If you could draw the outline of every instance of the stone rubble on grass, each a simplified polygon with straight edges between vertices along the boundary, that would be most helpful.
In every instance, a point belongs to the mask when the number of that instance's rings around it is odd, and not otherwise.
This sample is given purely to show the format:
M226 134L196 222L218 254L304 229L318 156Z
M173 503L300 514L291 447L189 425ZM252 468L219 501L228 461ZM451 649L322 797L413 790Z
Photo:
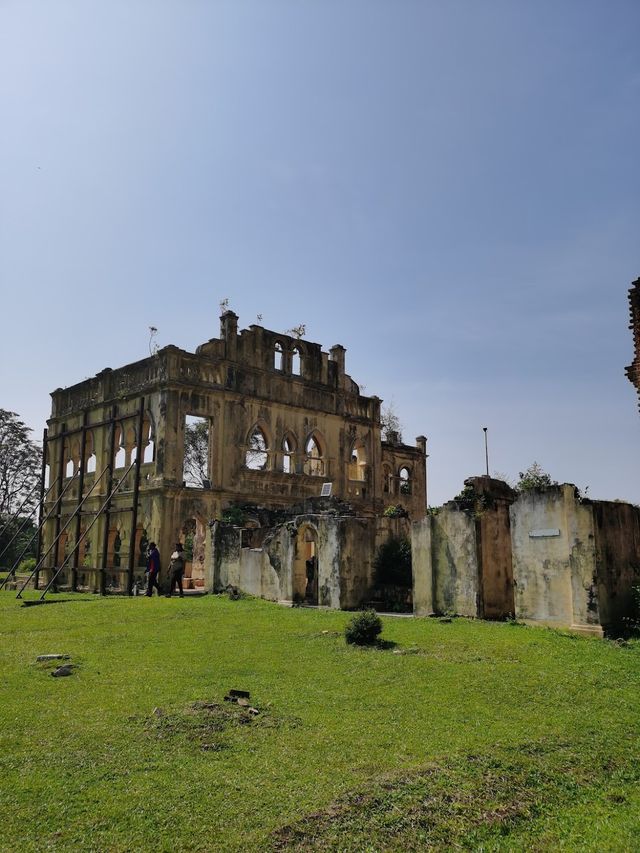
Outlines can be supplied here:
M73 664L66 664L59 667L55 670L50 673L54 677L58 677L69 676L72 674Z
M58 653L53 654L45 654L37 656L37 662L41 662L53 660L66 660L70 659L70 655L66 654Z

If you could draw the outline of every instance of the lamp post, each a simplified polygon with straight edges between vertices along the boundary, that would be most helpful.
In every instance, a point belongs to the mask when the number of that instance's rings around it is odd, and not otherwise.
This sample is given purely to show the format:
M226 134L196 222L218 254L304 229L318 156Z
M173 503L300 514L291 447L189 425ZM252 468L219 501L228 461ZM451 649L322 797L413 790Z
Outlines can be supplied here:
M486 473L486 476L489 477L489 472L488 451L488 446L487 433L488 429L487 427L483 427L485 446Z

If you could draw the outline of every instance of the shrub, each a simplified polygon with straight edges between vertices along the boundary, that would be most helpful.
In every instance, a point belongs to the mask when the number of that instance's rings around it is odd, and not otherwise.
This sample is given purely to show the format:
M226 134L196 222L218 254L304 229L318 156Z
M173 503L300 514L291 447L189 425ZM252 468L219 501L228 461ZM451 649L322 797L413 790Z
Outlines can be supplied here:
M553 485L557 485L557 481L552 481L550 475L546 473L538 463L534 461L525 472L519 472L519 478L515 488L517 491L524 492L536 489L545 488Z
M359 645L374 645L378 636L382 630L382 622L377 614L374 610L365 610L355 615L345 628L345 636L347 643Z
M245 516L243 510L237 506L233 505L224 509L222 513L222 523L240 527L244 526Z
M23 574L30 574L35 569L36 563L36 559L32 556L21 561L18 568L18 573Z
M386 517L393 518L404 517L408 517L408 514L405 508L401 505L392 505L394 504L388 506L384 509L383 514Z
M406 537L392 537L385 543L381 545L374 559L373 565L377 584L385 585L393 585L409 587L412 585L412 573L411 544Z

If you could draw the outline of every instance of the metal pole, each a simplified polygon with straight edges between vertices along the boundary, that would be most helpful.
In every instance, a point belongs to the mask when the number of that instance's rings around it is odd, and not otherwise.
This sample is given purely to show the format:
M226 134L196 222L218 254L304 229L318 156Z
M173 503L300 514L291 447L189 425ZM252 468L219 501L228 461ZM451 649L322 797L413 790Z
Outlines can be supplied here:
M486 476L489 477L489 468L488 453L488 449L487 432L488 428L483 426L485 444L485 448L486 470Z
M38 533L36 553L36 566L40 561L42 546L42 532L44 513L45 487L45 481L47 461L47 445L48 431L46 427L43 432L43 445L40 494L38 522ZM39 572L36 572L34 580L34 587L37 591L39 582Z

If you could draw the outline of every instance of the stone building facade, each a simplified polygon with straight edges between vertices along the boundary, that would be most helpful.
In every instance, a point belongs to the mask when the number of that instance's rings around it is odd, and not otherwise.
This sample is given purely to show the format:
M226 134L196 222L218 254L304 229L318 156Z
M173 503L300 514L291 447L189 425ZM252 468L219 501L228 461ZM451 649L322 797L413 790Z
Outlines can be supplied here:
M50 488L44 508L50 515L44 526L41 556L43 569L65 568L60 578L74 588L129 589L142 572L147 544L151 539L159 544L164 566L176 540L187 543L189 582L196 587L206 585L210 521L221 518L230 507L252 506L289 510L325 493L349 504L355 516L371 519L381 515L386 505L399 505L413 519L426 512L426 438L419 436L414 447L402 443L394 434L382 440L381 399L364 395L345 370L345 348L338 344L325 353L319 344L254 325L239 332L237 315L228 310L220 317L220 335L199 346L193 354L170 345L142 361L114 370L108 368L92 378L71 387L54 391L46 441ZM196 449L185 457L185 439Z

